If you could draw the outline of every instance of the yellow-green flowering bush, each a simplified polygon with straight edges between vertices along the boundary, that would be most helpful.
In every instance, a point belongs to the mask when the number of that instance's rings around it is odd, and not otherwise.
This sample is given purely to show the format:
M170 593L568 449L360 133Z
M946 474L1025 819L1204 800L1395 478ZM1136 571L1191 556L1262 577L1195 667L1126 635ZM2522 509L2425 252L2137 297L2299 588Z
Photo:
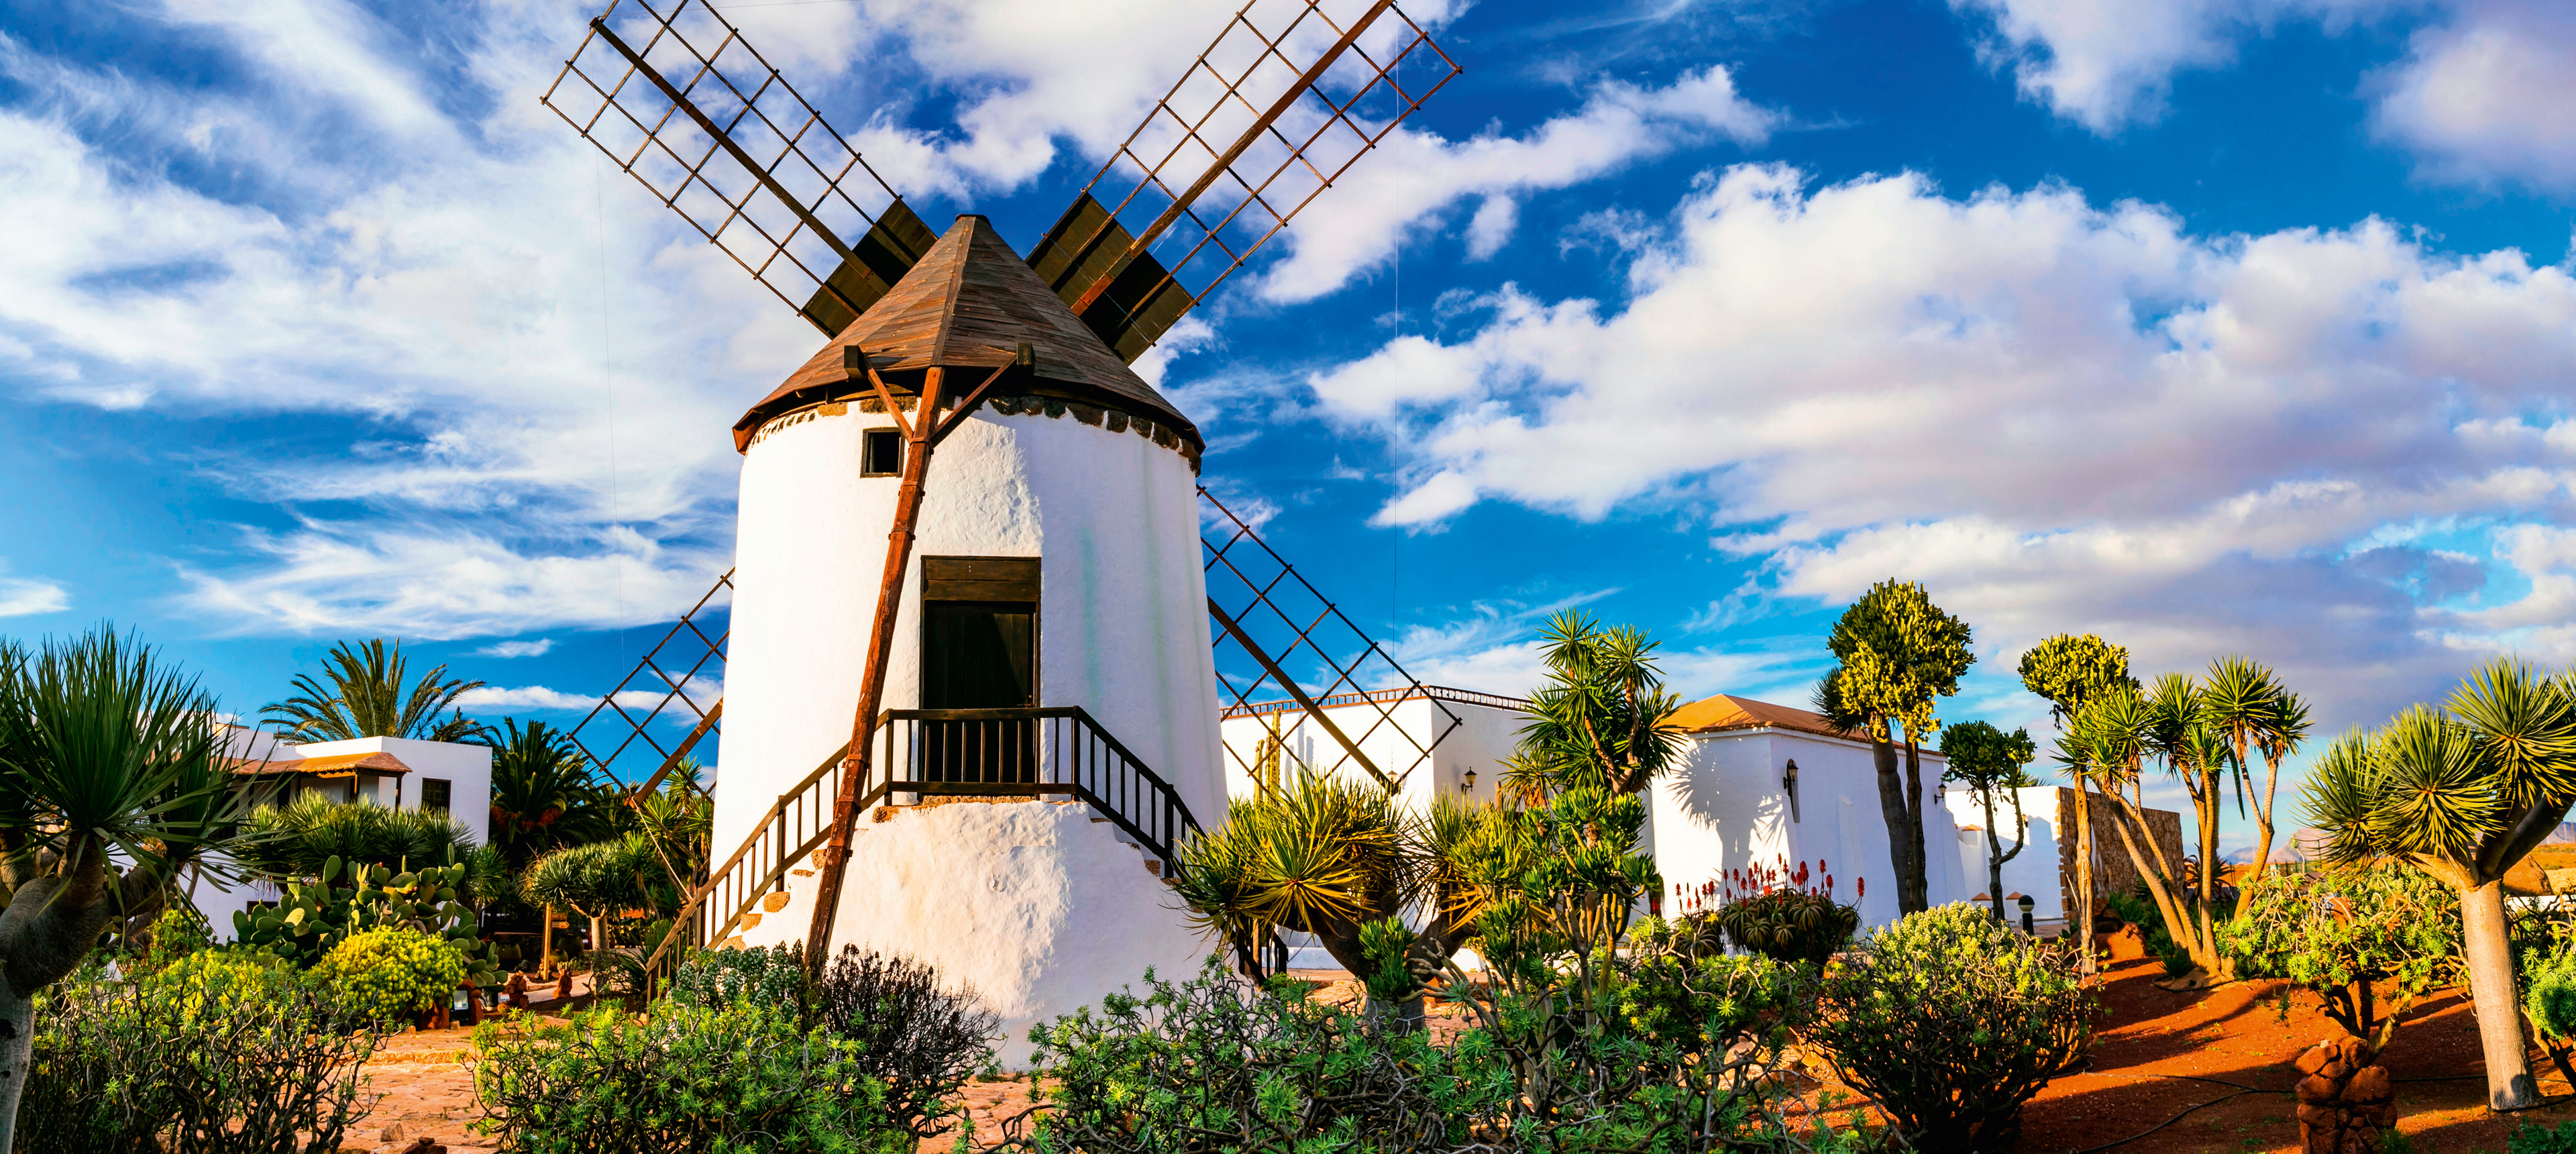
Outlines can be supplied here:
M448 999L467 976L467 959L446 940L417 930L388 928L363 931L349 936L334 947L313 970L314 976L333 992L348 1012L366 1020L381 1022L406 1017L437 1006Z
M148 992L168 1000L175 1009L193 1018L207 1012L228 1013L272 998L279 987L294 984L296 977L283 960L266 952L247 949L201 949L139 980Z

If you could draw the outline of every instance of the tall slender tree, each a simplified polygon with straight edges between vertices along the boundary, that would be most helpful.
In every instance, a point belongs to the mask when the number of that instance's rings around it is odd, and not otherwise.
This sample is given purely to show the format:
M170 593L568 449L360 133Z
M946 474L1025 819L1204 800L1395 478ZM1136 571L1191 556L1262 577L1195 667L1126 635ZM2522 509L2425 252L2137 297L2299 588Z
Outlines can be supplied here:
M2110 821L2173 941L2185 950L2195 968L2161 985L2172 989L2201 988L2227 973L2227 964L2217 946L2213 927L2183 883L2182 863L2168 857L2147 820L2143 794L2145 760L2167 751L2165 731L2178 726L2187 733L2196 723L2196 699L2187 680L2168 675L2157 682L2157 695L2149 698L2120 685L2092 697L2076 714L2071 740L2082 749L2091 776L2110 802ZM2174 747L2213 751L2216 739L2204 733L2195 747L2187 736L2170 738ZM2219 782L2214 772L2204 785L2192 785L2195 797L2215 794ZM2168 766L2191 781L2192 766L2168 761Z
M2282 684L2268 668L2246 657L2231 655L2214 660L2203 680L2202 698L2206 725L2222 735L2230 751L2240 798L2249 798L2258 829L2254 872L2268 870L2275 837L2274 804L2281 763L2305 741L2309 725L2308 706ZM2266 775L2260 790L2252 788L2249 754L2259 751L2266 762Z
M2036 784L2024 769L2037 752L2025 728L2008 735L1981 719L1943 729L1940 748L1948 767L1943 779L1967 785L1983 809L1989 878L1988 894L1995 919L2005 921L2003 867L2026 847L2028 824L2020 802L2019 789ZM1997 826L1996 797L1999 792L2008 800L2016 828L2011 850L2004 850Z
M2462 951L2478 1021L2492 1111L2517 1110L2542 1104L2529 1068L2519 1012L2502 885L2505 874L2564 821L2576 794L2576 705L2567 676L2547 678L2522 661L2498 660L2475 672L2448 698L2447 709L2421 705L2406 710L2375 733L2353 732L2335 743L2316 764L2304 793L2311 822L2328 834L2327 858L2347 864L2400 856L2460 892Z
M341 641L324 659L321 679L301 673L292 680L293 696L263 708L263 717L281 725L281 735L297 742L325 742L376 736L447 742L467 741L485 728L454 709L447 718L440 718L464 692L484 686L485 682L446 678L445 664L433 667L415 681L408 678L407 662L398 645L377 639L356 645Z
M2065 735L2077 711L2093 696L2119 685L2136 691L2137 683L2130 673L2127 650L2095 635L2060 634L2044 640L2024 654L2017 669L2027 690L2049 702L2052 720ZM2093 917L2096 904L2092 866L2095 851L2090 819L2092 809L2089 767L2080 748L2061 738L2057 748L2079 797L2074 813L2076 882L2075 901L2067 916L2080 944L2077 964L2088 974L2096 968L2092 944Z
M0 1151L11 1149L20 1094L30 1072L34 993L72 973L114 919L146 918L167 903L173 879L191 866L223 878L225 856L245 846L239 803L224 767L214 702L191 677L158 659L152 650L104 626L66 643L47 643L34 655L0 640L0 901Z
M1970 626L1936 606L1921 584L1888 580L1874 586L1842 614L1827 639L1838 664L1820 682L1815 695L1817 711L1843 729L1867 734L1872 747L1901 913L1913 913L1929 908L1920 747L1939 729L1936 698L1957 693L1957 681L1974 659Z

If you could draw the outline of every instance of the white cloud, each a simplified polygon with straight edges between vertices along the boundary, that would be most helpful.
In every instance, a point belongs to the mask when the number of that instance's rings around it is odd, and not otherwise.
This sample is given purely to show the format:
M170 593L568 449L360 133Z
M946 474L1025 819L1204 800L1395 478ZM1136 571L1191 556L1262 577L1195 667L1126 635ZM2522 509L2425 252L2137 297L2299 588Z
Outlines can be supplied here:
M1990 19L1980 51L1991 64L2010 65L2022 94L2098 132L2111 133L2134 121L2156 118L2173 75L2184 69L2218 67L2233 61L2239 40L2263 33L2285 18L2323 19L2331 27L2408 5L2408 0L1951 0L1953 9Z
M480 655L506 659L541 656L550 651L555 643L550 637L531 640L502 642L474 650Z
M2490 2L2462 4L2450 23L2417 31L2406 59L2389 72L2375 109L2375 126L2382 135L2411 147L2421 158L2427 176L2475 185L2515 179L2558 190L2576 188L2576 7L2562 2Z
M1517 137L1491 133L1459 141L1400 127L1370 156L1361 159L1347 180L1365 185L1365 194L1320 197L1282 238L1291 254L1261 275L1258 293L1282 304L1315 299L1389 260L1409 235L1451 207L1469 198L1482 198L1466 227L1470 257L1479 260L1500 250L1517 224L1517 198L1531 192L1569 187L1603 177L1627 165L1719 136L1748 146L1761 144L1781 120L1780 114L1747 101L1735 90L1729 70L1713 64L1659 88L1643 88L1620 81L1602 81L1578 109L1549 119Z
M68 591L58 582L39 578L0 578L0 617L24 616L62 611L70 606Z
M614 627L664 621L699 598L727 565L723 554L665 549L630 530L609 530L587 553L532 553L468 528L432 533L310 521L286 535L242 530L242 548L270 559L269 565L237 576L180 567L184 607L232 622L237 632L262 627L298 633L400 633L433 640L526 633L533 626Z
M480 711L530 709L586 713L601 703L601 696L564 692L538 685L519 687L486 686L461 693L455 702L460 708ZM632 689L617 693L617 704L639 716L662 704L666 694L644 689ZM689 698L708 705L722 698L722 684L714 679L701 679L690 682ZM676 700L660 719L665 722L696 723L693 715Z
M2476 185L2516 180L2554 189L2576 188L2576 9L2560 0L1950 0L1954 9L1987 20L1980 51L1993 65L2009 66L2023 95L2101 134L2158 117L2171 81L2181 71L2229 66L2242 42L2292 21L2320 23L2330 35L2361 22L2408 15L2426 20L2411 36L2407 53L2365 83L2377 135L2412 149L2424 177Z
M2355 692L2386 693L2456 664L2381 567L2342 564L2349 545L2385 526L2448 518L2564 519L2576 514L2576 458L2524 414L2551 411L2576 389L2576 277L2509 252L2444 256L2382 222L2254 236L2194 237L2170 213L2133 203L2098 208L2063 186L1945 197L1911 174L1811 189L1791 169L1741 165L1692 193L1673 215L1670 238L1638 259L1626 302L1542 301L1507 285L1446 343L1410 336L1311 379L1322 413L1347 427L1377 431L1395 451L1405 481L1379 522L1422 525L1491 498L1597 519L1634 502L1708 509L1724 551L1764 554L1777 595L1834 603L1891 574L1928 581L1942 602L1975 622L1990 658L2067 627L2115 633L2159 669L2242 648Z

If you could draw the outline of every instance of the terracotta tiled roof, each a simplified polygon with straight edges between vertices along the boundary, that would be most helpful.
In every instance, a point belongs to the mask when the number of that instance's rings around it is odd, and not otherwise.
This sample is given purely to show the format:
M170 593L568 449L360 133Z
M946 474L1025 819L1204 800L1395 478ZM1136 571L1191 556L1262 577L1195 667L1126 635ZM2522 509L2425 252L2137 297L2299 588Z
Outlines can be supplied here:
M1862 735L1838 729L1821 715L1808 710L1729 695L1717 695L1684 705L1673 717L1673 722L1686 733L1714 733L1740 729L1771 727L1847 739L1857 739Z
M410 768L389 752L376 751L268 761L235 760L230 768L235 774L260 775L293 773L344 776L363 771L380 775L399 775L411 772Z
M738 450L770 418L830 399L854 398L842 349L856 344L890 388L915 383L930 366L971 370L948 378L955 397L981 381L985 371L1014 362L1018 343L1031 343L1035 353L1035 387L1144 416L1198 444L1195 426L1094 334L980 215L964 215L896 285L735 424Z

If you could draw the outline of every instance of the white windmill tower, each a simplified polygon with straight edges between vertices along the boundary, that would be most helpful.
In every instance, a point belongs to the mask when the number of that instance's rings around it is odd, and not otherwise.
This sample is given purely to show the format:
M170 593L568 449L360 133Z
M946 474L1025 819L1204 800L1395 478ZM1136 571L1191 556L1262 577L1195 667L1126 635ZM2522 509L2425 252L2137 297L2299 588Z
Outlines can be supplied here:
M1458 69L1390 0L1252 0L1024 258L974 214L934 234L705 0L618 0L592 27L545 101L830 339L733 427L743 462L728 654L719 640L679 678L643 663L702 719L662 771L724 718L714 845L738 847L691 896L686 937L703 944L808 942L810 959L850 942L920 955L981 989L1018 1039L1030 1023L1093 1001L1150 966L1186 973L1208 949L1161 884L1180 837L1224 809L1218 674L1211 646L1232 638L1261 668L1248 684L1224 683L1237 705L1268 682L1305 704L1359 764L1378 772L1281 664L1321 660L1337 689L1361 676L1316 639L1338 611L1301 621L1260 600L1296 634L1268 649L1208 594L1208 564L1246 581L1231 547L1200 542L1200 433L1127 365ZM684 687L712 656L723 660L724 700L702 708ZM652 736L629 717L626 743Z

